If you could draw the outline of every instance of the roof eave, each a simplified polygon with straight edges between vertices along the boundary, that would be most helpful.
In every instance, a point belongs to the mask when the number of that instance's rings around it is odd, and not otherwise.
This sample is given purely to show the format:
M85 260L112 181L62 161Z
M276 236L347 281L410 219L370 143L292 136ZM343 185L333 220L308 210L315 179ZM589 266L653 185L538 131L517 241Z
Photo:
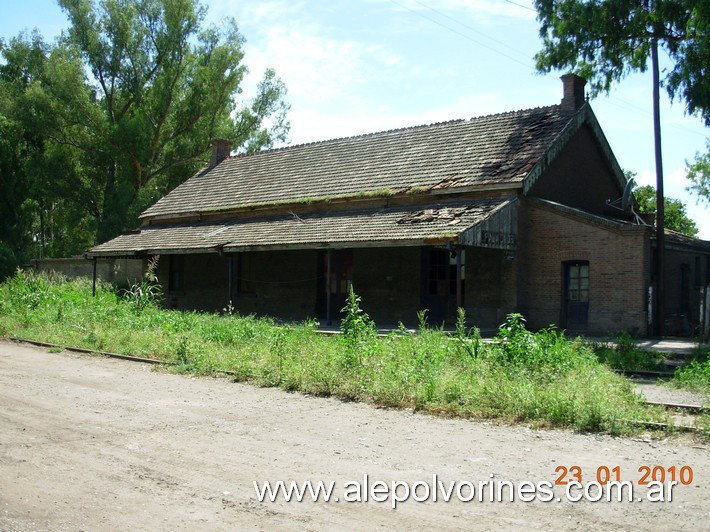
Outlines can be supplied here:
M643 232L649 230L650 226L635 224L589 213L580 209L561 204L547 199L527 196L526 201L530 204L557 212L564 215L571 216L577 219L606 229L627 232Z

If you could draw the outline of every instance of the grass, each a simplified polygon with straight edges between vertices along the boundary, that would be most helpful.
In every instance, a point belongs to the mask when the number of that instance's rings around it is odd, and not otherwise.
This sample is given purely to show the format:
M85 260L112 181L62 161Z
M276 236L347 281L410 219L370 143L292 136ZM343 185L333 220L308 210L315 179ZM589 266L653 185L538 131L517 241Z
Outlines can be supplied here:
M667 369L664 363L664 357L661 353L656 353L639 348L637 339L628 333L622 332L617 335L613 342L593 342L589 345L594 351L599 361L616 370L633 370L666 371Z
M681 388L689 389L701 393L710 400L710 359L706 356L705 360L694 360L687 366L676 370L673 378L670 382L670 385Z
M58 344L153 358L172 364L175 371L202 374L229 371L239 381L300 392L468 418L484 418L549 427L569 427L577 430L627 434L636 430L629 420L666 421L664 413L642 403L629 382L598 361L592 349L579 340L569 340L552 327L535 333L527 330L522 316L512 314L502 326L494 343L482 343L477 329L467 328L462 310L453 336L426 325L426 312L420 313L420 325L416 335L402 329L385 337L377 337L374 324L360 306L362 301L352 292L344 314L341 336L324 336L317 332L315 322L280 325L270 319L232 314L219 315L161 309L148 284L119 294L108 285L100 284L93 298L89 280L66 280L18 273L0 285L0 334Z

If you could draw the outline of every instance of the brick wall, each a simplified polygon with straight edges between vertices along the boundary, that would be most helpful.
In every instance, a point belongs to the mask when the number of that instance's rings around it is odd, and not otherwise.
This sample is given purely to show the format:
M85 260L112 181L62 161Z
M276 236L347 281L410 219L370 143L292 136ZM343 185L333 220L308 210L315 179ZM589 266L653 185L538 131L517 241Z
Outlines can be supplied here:
M514 260L510 260L506 251L481 248L466 248L465 283L464 305L469 323L483 329L495 329L505 320L505 316L516 309L517 295L515 282L516 276L516 268Z
M706 281L706 263L708 257L696 252L688 250L671 249L667 247L665 257L665 306L666 322L665 333L669 335L677 335L688 336L698 334L701 323L701 302L703 301Z
M622 191L589 126L582 126L573 136L562 152L558 155L531 189L528 195L547 199L592 213L602 215L606 212L606 200L616 200L621 196Z
M144 260L138 259L110 258L97 258L97 278L104 281L120 286L126 286L141 281L145 268ZM36 272L56 272L71 279L79 277L93 278L93 260L88 260L82 257L45 259L33 261L32 265Z
M168 307L183 310L219 311L226 306L228 300L226 291L227 281L227 259L216 254L193 254L183 255L184 265L181 272L183 281L181 289L173 292L169 291L169 279L170 263L173 258L169 255L161 255L158 264L157 273L158 279L165 291L165 303Z
M317 264L315 250L293 251L246 252L240 261L237 253L233 257L233 272L231 301L235 310L241 313L273 316L288 320L300 321L315 315ZM184 256L182 291L169 292L170 255L161 256L159 267L159 278L165 289L167 305L174 308L210 311L220 311L227 307L230 300L229 289L229 255L221 256L214 254L190 254Z
M246 252L242 272L238 274L245 280L243 291L235 293L233 304L240 312L271 316L288 320L301 321L315 316L318 281L318 250L280 250L270 251Z
M396 327L400 321L407 326L414 326L417 322L417 312L420 308L421 272L421 248L404 247L400 248L372 248L354 249L353 254L353 285L355 290L362 298L362 307L375 321L379 327ZM337 315L338 308L333 317Z
M523 201L519 215L521 236L516 260L517 264L519 285L518 293L519 309L527 317L529 326L537 328L553 324L561 325L563 290L563 261L589 261L589 319L586 333L602 333L626 330L641 334L647 333L647 293L650 259L649 228L640 226L596 223L583 216L572 215L531 201Z

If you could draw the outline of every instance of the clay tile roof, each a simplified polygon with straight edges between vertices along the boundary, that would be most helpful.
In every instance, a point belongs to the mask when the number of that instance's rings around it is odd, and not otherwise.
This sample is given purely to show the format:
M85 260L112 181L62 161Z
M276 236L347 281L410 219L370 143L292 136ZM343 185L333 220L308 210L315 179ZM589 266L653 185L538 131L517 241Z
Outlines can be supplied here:
M506 198L444 201L425 205L383 206L343 211L306 213L297 214L290 212L267 216L254 215L215 221L148 225L92 248L89 253L98 255L171 252L204 252L222 249L230 251L276 248L312 248L322 246L344 246L364 244L375 246L406 245L440 239L453 239L515 202L514 196Z
M415 189L452 189L472 186L521 183L572 117L557 106L551 106L506 113L300 145L226 159L211 170L201 172L188 180L143 213L144 218L226 210L250 205L281 204L319 198L354 197L359 195L403 193Z

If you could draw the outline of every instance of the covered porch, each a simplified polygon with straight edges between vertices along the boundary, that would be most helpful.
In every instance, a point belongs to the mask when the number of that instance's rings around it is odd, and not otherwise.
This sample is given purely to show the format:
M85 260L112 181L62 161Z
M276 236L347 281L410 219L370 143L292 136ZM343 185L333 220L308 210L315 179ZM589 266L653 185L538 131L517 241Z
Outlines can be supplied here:
M267 315L284 320L316 319L324 325L337 323L351 285L362 298L363 307L381 327L416 326L418 310L427 309L430 325L454 322L458 306L465 308L470 323L484 328L497 326L516 306L516 270L513 266L517 241L517 199L512 197L444 201L424 208L420 205L388 205L326 213L306 212L225 220L147 226L90 250L93 257L130 253L145 257L159 255L157 276L165 291L165 305L179 309L222 311L230 309L245 314Z

